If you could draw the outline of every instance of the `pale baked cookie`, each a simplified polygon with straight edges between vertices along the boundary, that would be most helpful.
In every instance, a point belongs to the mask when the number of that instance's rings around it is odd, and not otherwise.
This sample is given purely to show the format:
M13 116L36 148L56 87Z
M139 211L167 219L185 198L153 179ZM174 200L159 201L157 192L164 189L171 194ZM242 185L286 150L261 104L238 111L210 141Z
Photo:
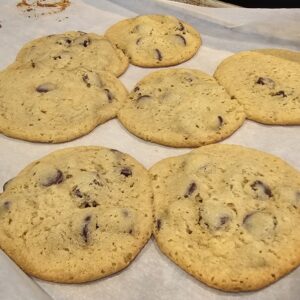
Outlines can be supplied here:
M133 18L120 21L109 28L105 34L118 48L123 50L132 64L144 67L158 67L176 65L181 63L189 59L195 55L201 44L201 39L199 33L190 25L172 16L154 15L144 15Z
M52 69L29 64L30 65L13 65L0 73L0 132L11 137L32 141L55 143L72 140L88 133L98 125L116 116L118 111L127 95L127 91L119 80L111 73L102 71L94 72L81 68L70 71L62 69Z
M154 232L157 242L162 252L183 269L199 280L212 287L228 291L240 291L253 290L265 287L297 267L300 263L300 173L278 158L269 154L239 146L218 144L202 147L188 154L163 160L150 169L153 180L155 221Z
M94 33L87 33L79 31L73 31L60 34L56 34L42 37L31 41L24 45L17 55L16 61L20 63L30 62L32 63L41 62L51 68L75 69L73 68L83 67L95 72L100 71L108 71L119 77L125 71L129 64L128 59L121 50L117 49L108 39L103 36L98 35Z
M252 50L252 51L268 55L271 55L280 58L286 59L291 61L300 63L300 52L298 51L293 51L285 49L279 49L267 48L265 49L258 49Z
M144 139L161 144L176 147L194 147L216 142L222 140L230 135L243 124L245 117L243 110L236 100L230 98L223 87L218 84L214 78L204 73L197 70L187 69L169 69L154 72L147 76L139 82L130 94L125 105L118 114L118 118L127 129L134 134Z
M300 65L297 61L297 55L290 55L286 52L280 52L273 50L269 55L264 52L245 51L231 56L223 61L218 67L214 75L217 80L223 85L231 96L235 98L244 106L247 118L264 124L293 125L300 124Z
M125 268L136 256L150 237L153 222L152 217L152 192L150 178L146 169L131 157L118 151L97 147L78 147L56 151L41 159L32 163L4 186L4 191L0 196L0 247L28 274L50 281L76 283L90 281L112 274Z

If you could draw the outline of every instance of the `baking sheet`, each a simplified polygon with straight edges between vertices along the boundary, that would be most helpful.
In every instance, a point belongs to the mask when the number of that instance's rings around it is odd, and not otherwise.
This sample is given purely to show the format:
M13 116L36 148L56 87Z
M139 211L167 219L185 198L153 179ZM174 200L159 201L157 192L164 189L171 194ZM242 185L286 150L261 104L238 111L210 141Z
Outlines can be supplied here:
M101 34L111 25L119 20L141 14L153 13L172 14L194 25L202 33L203 45L197 55L189 61L176 67L186 67L197 68L212 74L219 62L233 52L255 48L273 47L278 48L282 47L294 50L300 49L300 9L280 10L254 10L237 8L229 9L217 9L198 7L162 0L158 1L140 0L114 0L108 1L84 0L71 0L71 5L61 13L42 15L34 11L25 12L15 6L16 0L0 0L0 69L13 62L18 49L26 42L39 36L71 30L92 31ZM207 287L190 276L174 264L159 251L153 240L150 240L133 263L125 270L107 278L90 283L73 285L57 284L34 279L52 298L57 300L90 299L112 300L117 299L165 299L217 299L298 299L300 294L300 268L269 287L257 292L232 294L219 291ZM118 149L131 155L147 167L164 158L189 152L189 149L177 149L156 145L137 138L125 130L117 120L112 120L97 128L86 136L68 143L53 145L24 142L0 135L0 185L16 175L27 164L57 149L80 145L98 145ZM247 120L240 129L224 142L252 147L280 156L300 171L300 126L266 126ZM14 273L17 271L2 262L5 258L2 254L0 262L0 299L25 299L26 289L15 289L9 288L16 285ZM130 91L137 81L153 70L130 66L126 73L120 78ZM31 289L36 299L42 299ZM20 285L27 283L18 278Z

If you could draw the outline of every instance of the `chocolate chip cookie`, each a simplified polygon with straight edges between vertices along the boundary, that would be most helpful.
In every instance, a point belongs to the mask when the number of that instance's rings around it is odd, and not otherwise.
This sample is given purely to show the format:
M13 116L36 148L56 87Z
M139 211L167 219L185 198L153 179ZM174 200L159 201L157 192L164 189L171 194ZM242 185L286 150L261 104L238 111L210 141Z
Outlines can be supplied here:
M130 94L124 106L118 114L118 118L127 129L134 134L144 139L161 144L176 147L195 147L219 141L229 136L243 124L245 117L242 106L236 100L229 97L224 88L220 86L214 78L198 70L186 69L177 69L161 70L154 72L147 76L138 83Z
M76 283L98 279L122 270L134 259L150 237L153 222L152 215L152 192L150 178L146 169L131 157L118 151L97 147L77 147L56 151L45 157L32 163L4 186L4 191L0 196L0 247L28 274L50 281Z
M262 54L271 55L280 58L289 60L295 62L300 63L300 52L298 51L293 51L285 49L276 49L269 48L265 49L256 49L252 51L257 52Z
M266 50L263 52L247 51L238 53L224 60L218 67L214 75L217 80L223 85L231 96L235 98L244 106L247 118L264 124L285 125L296 125L300 124L300 71L299 56L295 53L289 53L284 51L274 50Z
M156 240L162 252L183 269L209 286L227 291L240 291L255 290L267 286L297 267L300 263L300 173L279 158L269 154L239 146L218 144L202 147L188 154L163 160L150 169L153 181L155 222L154 229Z
M103 71L95 72L80 68L71 71L63 69L52 69L36 64L29 63L24 65L15 64L0 73L0 132L8 136L29 141L55 143L68 141L86 134L92 130L98 125L116 116L118 111L127 95L127 91L119 80L111 73Z
M109 28L105 34L118 48L123 50L125 54L129 57L130 62L135 65L145 67L158 67L176 65L181 63L189 59L195 55L201 44L201 39L199 33L190 25L172 16L154 15L145 15L120 21Z
M84 67L89 70L96 71L107 71L111 72L116 76L120 76L127 68L129 63L127 58L122 51L116 48L108 39L103 36L98 35L94 33L87 33L79 31L73 31L60 34L55 34L42 37L31 41L24 45L17 55L16 61L19 63L31 62L33 64L37 62L41 62L51 68L61 68L69 70L80 67Z

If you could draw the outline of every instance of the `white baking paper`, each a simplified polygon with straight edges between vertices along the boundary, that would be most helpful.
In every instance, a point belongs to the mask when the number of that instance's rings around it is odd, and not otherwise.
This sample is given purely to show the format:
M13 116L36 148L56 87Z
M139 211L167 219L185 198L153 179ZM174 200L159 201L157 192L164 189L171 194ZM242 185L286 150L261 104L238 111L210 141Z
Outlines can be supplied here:
M4 68L13 61L18 50L24 43L39 36L71 30L91 31L101 34L111 25L120 20L140 14L158 13L174 15L190 23L200 31L203 39L203 45L197 55L187 62L176 67L198 68L211 74L222 59L237 51L264 47L284 48L295 50L300 49L300 9L281 10L243 9L238 8L220 9L197 7L164 0L159 1L141 0L113 0L109 1L99 0L71 0L71 5L63 12L50 15L37 15L33 12L23 12L15 6L16 0L0 0L0 68ZM300 268L269 287L256 292L232 294L212 289L199 282L179 268L160 252L154 241L151 239L135 260L126 270L104 279L85 284L57 284L34 279L50 296L57 300L86 299L117 300L150 300L154 299L167 300L179 300L214 299L218 300L239 299L263 300L272 299L300 299ZM144 141L127 132L117 120L112 120L97 128L86 136L68 143L53 145L33 143L17 140L0 135L0 185L16 175L27 164L57 149L80 145L99 145L117 149L133 156L147 167L166 157L187 153L190 149L178 149L166 147ZM300 126L266 126L248 120L240 129L224 142L256 148L279 156L300 170ZM153 70L130 66L126 73L120 78L130 91L137 81ZM7 266L0 261L0 300L13 299L10 288L12 278L7 275ZM21 289L14 291L15 295L22 293ZM20 278L20 287L25 282ZM37 295L33 299L42 299Z

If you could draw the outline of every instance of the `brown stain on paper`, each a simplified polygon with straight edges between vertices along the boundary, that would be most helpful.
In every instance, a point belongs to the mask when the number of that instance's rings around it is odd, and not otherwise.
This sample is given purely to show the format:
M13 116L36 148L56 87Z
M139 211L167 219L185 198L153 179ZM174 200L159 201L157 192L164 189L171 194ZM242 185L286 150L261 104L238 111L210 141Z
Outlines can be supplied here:
M17 4L17 7L20 7L27 8L27 11L34 9L38 7L43 8L58 8L60 12L61 11L65 10L71 3L69 0L56 1L56 2L49 3L49 0L47 3L47 0L33 1L33 3L28 3L28 0L23 0Z

